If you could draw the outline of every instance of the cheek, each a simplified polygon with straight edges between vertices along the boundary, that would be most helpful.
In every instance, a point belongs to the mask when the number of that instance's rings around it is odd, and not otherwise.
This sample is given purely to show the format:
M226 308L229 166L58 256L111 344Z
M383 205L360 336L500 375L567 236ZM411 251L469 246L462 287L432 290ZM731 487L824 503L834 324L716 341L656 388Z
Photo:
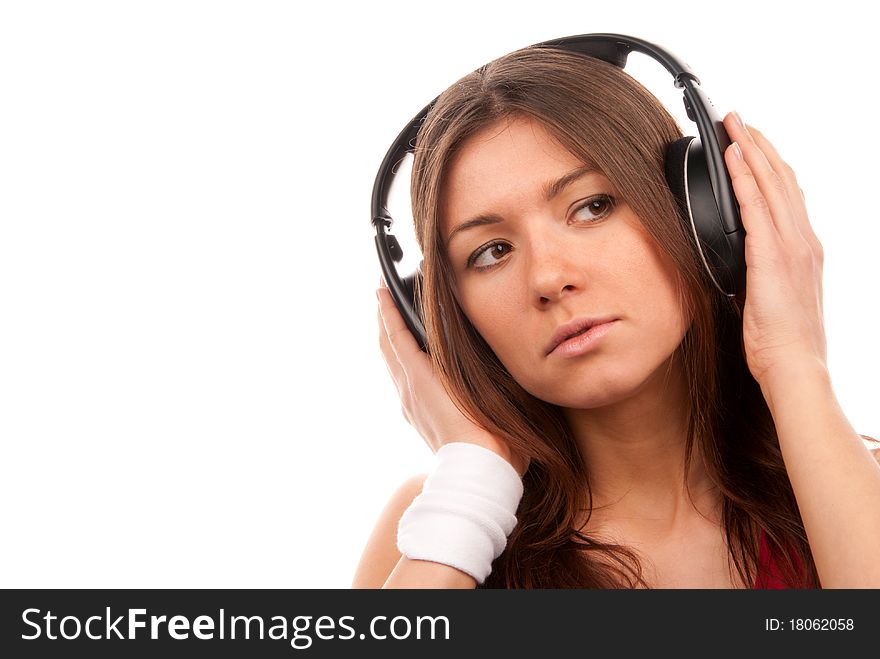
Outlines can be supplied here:
M459 303L467 318L500 360L509 368L509 362L523 351L517 347L516 341L521 338L521 332L517 332L517 325L522 325L522 314L518 312L520 304L510 286L493 288L486 287L486 289L471 291L465 298L459 298Z
M668 333L675 334L683 334L690 325L690 320L682 292L680 278L672 261L668 256L655 249L646 254L646 267L641 279L644 283L644 299L653 301L650 305L646 305L646 312L653 317L655 322Z

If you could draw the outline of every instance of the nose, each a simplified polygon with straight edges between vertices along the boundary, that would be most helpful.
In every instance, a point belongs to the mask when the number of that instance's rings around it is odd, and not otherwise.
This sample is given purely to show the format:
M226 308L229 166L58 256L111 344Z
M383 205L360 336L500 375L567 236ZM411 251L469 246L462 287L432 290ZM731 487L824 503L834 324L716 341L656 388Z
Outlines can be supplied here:
M586 284L583 263L571 252L570 245L566 246L565 236L539 235L530 236L528 277L533 303L538 309L545 309L553 303L582 290Z

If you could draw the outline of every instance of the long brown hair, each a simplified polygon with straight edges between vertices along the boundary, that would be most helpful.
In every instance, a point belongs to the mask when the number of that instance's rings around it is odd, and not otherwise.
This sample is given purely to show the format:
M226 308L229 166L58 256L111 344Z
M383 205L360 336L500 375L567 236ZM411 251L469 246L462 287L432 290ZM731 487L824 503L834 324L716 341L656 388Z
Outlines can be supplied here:
M708 473L722 494L722 522L736 569L744 583L755 583L759 534L762 528L784 579L793 587L819 587L818 578L769 409L742 355L742 313L737 303L718 293L703 269L663 174L666 146L682 135L678 125L656 98L617 66L572 52L530 47L505 55L459 80L441 95L424 122L415 145L411 194L416 233L424 257L421 296L431 358L448 392L463 412L530 460L515 527L502 554L496 560L483 588L595 588L646 587L638 557L624 545L604 544L581 533L577 526L586 487L590 511L592 503L589 481L575 441L559 407L533 397L516 382L468 320L457 303L440 228L441 194L449 161L469 136L502 119L520 116L539 120L564 147L585 163L597 165L676 266L683 314L693 322L678 349L691 396L685 457L686 473L697 441Z

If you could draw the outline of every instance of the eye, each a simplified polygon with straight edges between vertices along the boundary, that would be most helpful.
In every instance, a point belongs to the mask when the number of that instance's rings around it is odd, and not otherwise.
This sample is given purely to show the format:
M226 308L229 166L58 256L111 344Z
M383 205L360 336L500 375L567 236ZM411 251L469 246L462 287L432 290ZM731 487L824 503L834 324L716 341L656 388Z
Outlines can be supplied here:
M598 213L598 215L585 215L586 219L586 223L591 223L596 222L610 215L615 207L615 199L609 195L605 194L600 194L592 197L576 208L575 215L580 215L582 210L591 213Z
M467 260L466 267L476 270L488 270L499 264L512 249L508 243L494 241L480 247L471 254ZM575 216L579 215L585 218L577 221L583 224L590 224L599 222L612 213L617 204L614 197L605 193L592 196L575 209Z
M467 262L467 267L471 267L477 270L483 270L488 269L499 263L501 258L505 256L511 248L508 244L496 241L483 246L472 253Z

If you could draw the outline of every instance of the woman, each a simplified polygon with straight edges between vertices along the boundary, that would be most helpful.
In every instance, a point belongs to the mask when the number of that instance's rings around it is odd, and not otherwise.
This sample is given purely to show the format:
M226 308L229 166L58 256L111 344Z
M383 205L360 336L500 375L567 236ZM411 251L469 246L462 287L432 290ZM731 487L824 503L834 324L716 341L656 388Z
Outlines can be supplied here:
M385 289L379 289L381 350L402 398L404 414L447 466L430 494L423 475L400 487L382 514L355 575L353 587L651 588L880 587L880 514L864 501L880 501L880 467L838 407L827 371L821 288L822 249L810 226L795 176L765 137L730 113L723 122L734 144L724 153L746 231L747 295L738 301L721 295L706 275L662 172L666 146L682 135L674 120L651 94L616 66L568 51L528 48L504 56L459 81L438 98L417 137L411 192L416 232L424 256L422 298L430 357L419 350ZM496 480L479 495L462 493L461 515L484 501L496 517L486 539L460 537L467 524L444 526L428 510L461 489L478 487L481 473ZM486 468L462 477L462 464Z

